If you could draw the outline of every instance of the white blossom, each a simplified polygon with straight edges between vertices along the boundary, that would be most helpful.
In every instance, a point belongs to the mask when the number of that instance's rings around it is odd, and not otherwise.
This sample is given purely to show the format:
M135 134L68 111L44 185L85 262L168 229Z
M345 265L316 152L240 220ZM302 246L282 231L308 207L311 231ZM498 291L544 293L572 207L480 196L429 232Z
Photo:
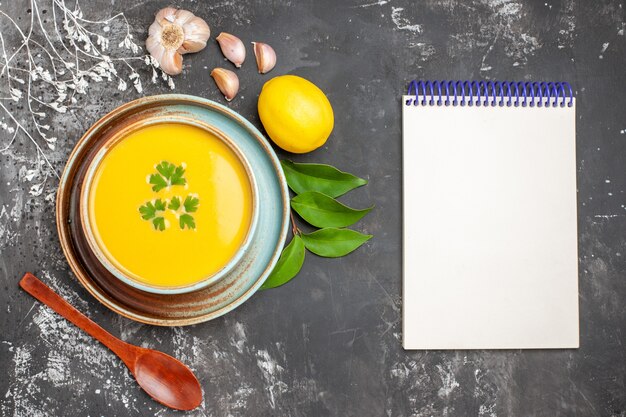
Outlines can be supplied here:
M11 88L10 91L10 95L12 100L16 102L17 102L21 99L23 95L22 91L16 88Z
M49 106L55 110L60 113L66 113L67 111L67 107L56 102L52 102L48 104L50 105Z
M30 187L29 194L35 197L39 196L43 193L45 182L40 183L36 184L35 184Z

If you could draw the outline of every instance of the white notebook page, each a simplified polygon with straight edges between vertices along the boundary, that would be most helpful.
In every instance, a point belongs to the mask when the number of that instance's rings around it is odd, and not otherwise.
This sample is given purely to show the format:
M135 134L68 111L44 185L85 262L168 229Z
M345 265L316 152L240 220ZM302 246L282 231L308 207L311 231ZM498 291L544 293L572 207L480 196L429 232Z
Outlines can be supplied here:
M404 254L403 299L403 344L405 349L470 349L575 348L579 345L577 250L575 127L575 106L550 108L538 107L406 106L406 95L403 99L403 190Z

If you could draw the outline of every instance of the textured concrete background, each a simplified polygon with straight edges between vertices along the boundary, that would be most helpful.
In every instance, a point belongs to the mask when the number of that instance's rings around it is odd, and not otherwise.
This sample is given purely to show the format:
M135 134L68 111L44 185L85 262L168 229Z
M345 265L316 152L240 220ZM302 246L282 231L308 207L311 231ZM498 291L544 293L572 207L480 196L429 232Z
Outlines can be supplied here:
M0 409L3 416L179 416L155 403L138 388L117 357L18 289L17 281L25 271L32 271L111 332L132 343L162 350L180 358L195 370L205 390L205 401L193 416L626 416L626 262L626 174L626 93L626 60L623 1L611 0L489 0L447 1L369 0L338 2L333 0L252 2L179 0L175 4L206 18L216 36L220 31L235 33L247 41L262 40L275 47L279 63L270 76L289 73L307 77L327 92L336 113L336 128L324 149L293 159L329 163L371 180L369 185L351 193L343 200L356 206L377 205L358 226L376 238L347 258L331 260L308 256L302 273L288 286L258 294L237 310L212 322L184 328L157 328L122 319L98 303L78 284L65 262L56 235L54 216L55 176L49 176L39 197L28 193L31 186L46 177L33 144L21 134L0 156L0 278L2 285L0 327ZM581 348L577 350L406 352L401 349L401 119L400 96L412 78L435 79L567 80L577 90L577 125ZM56 150L45 152L59 173L74 143L95 120L117 106L139 96L134 90L116 91L116 84L96 84L66 115L55 116L52 129L60 139ZM214 39L203 52L185 58L185 71L175 79L177 92L195 94L223 102L208 73L214 66L225 65ZM154 12L170 1L93 0L82 4L86 18L104 18L123 10L142 42ZM255 100L266 78L256 74L249 49L249 60L240 72L242 90L230 106L259 126ZM28 27L30 2L14 0L0 2L0 6L23 27ZM144 82L144 95L170 91L165 84ZM6 25L2 26L8 51L19 45ZM0 150L13 136L0 130ZM19 120L26 118L23 108L12 108ZM50 15L50 1L37 2ZM149 81L150 71L144 67L140 77Z

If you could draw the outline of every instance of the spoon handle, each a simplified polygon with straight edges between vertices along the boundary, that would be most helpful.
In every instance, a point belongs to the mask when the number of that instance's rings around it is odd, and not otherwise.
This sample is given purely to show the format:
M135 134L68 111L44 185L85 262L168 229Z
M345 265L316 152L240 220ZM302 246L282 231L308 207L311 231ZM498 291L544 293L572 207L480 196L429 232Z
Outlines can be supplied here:
M18 284L27 292L84 331L99 341L110 349L126 362L130 357L130 352L129 345L112 335L90 319L76 309L36 277L30 273L26 273Z

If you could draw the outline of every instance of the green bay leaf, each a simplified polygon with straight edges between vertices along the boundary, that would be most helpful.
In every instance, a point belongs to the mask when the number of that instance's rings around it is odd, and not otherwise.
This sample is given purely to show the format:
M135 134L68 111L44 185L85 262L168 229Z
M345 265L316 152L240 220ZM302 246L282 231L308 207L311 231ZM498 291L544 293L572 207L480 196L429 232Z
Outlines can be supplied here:
M334 258L344 256L355 250L372 237L372 235L366 235L350 229L330 228L324 228L308 234L302 234L301 238L306 248L310 251L320 256Z
M354 209L342 204L330 197L321 193L313 191L308 191L294 197L291 201L291 207L306 221L310 224L317 227L344 227L354 224L373 209L372 208L360 209Z
M284 159L281 163L289 186L297 195L309 191L315 191L320 192L334 198L342 195L353 189L367 184L366 180L345 172L343 172L332 166L323 164L299 163L295 163Z
M271 273L262 286L261 289L268 289L280 286L288 282L298 274L303 264L305 256L304 244L300 236L296 235L288 245L284 248L276 265Z

